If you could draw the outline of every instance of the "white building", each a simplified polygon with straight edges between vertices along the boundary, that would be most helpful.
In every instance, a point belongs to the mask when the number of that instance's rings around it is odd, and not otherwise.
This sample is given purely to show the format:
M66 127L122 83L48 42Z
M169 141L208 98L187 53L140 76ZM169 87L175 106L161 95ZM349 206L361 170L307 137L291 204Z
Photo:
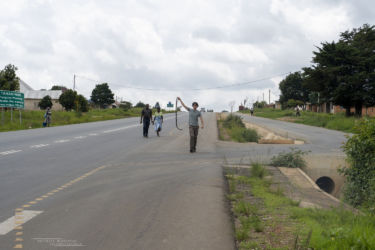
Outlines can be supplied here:
M51 110L63 110L63 108L59 102L58 103L59 98L63 91L59 90L36 90L32 89L28 84L21 80L19 81L20 87L20 92L25 94L24 95L25 103L24 109L27 110L40 110L39 106L38 105L41 100L47 95L51 97L53 105Z

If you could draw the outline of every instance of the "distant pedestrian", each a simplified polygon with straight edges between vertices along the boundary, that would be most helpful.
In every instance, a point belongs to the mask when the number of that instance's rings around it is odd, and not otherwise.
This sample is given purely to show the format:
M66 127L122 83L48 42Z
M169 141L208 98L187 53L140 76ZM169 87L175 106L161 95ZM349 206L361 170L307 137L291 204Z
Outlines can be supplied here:
M145 108L142 110L140 123L142 124L143 122L143 135L146 139L148 136L148 132L150 124L150 123L152 120L152 110L150 109L148 104L146 104Z
M46 111L44 115L45 120L44 121L43 125L49 127L51 123L51 115L52 115L50 107L47 107Z
M296 116L300 116L300 107L297 105L295 109L296 113Z
M160 136L160 133L162 129L163 117L163 113L161 111L160 106L157 106L157 111L154 115L154 124L155 130L157 134L157 136Z
M192 105L192 109L186 106L183 102L179 96L178 99L181 103L184 108L189 112L189 122L190 142L190 152L192 153L196 152L197 139L199 127L198 118L199 116L201 123L201 127L203 130L204 126L204 122L200 111L197 110L198 106L199 106L197 102L193 102Z
M255 115L254 114L254 109L252 108L251 107L250 112L251 116Z

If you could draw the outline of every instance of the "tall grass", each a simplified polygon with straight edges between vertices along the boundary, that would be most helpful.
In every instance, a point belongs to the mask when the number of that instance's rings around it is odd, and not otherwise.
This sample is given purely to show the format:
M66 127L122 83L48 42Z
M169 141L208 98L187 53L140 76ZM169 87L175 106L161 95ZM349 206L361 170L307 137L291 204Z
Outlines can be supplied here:
M283 110L268 108L264 108L255 110L255 115L261 117L273 119L278 119L287 117L293 119L288 119L287 121L308 125L320 127L352 133L354 132L354 127L357 122L363 118L346 117L344 113L331 114L323 113L318 113L309 111L305 111L301 112L301 116L296 117L295 111L291 110ZM240 111L244 113L250 113L247 111ZM374 119L373 117L369 119Z
M222 122L224 128L227 129L228 133L232 139L233 140L237 142L257 142L260 138L256 130L246 128L245 125L242 120L241 117L231 114Z
M93 109L87 112L83 113L72 111L69 112L65 111L52 111L51 126L55 126L73 124L106 120L117 119L129 117L136 116L140 115L142 109L138 108L134 108L126 111L122 109ZM44 115L45 111L22 111L22 122L20 125L19 114L18 110L13 112L13 122L11 122L11 114L10 110L4 112L4 125L2 124L1 119L1 111L0 114L0 132L26 129L35 128L41 128L44 120Z

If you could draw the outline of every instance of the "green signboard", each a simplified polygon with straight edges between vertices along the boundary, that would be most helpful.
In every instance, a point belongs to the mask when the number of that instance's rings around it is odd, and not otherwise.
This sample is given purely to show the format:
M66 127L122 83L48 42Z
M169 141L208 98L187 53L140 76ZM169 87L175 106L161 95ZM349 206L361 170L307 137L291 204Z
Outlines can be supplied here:
M170 102L167 104L168 109L169 108L173 108L174 105Z
M19 92L13 91L8 91L0 90L0 107L14 108L18 108L23 109L24 107L24 94Z

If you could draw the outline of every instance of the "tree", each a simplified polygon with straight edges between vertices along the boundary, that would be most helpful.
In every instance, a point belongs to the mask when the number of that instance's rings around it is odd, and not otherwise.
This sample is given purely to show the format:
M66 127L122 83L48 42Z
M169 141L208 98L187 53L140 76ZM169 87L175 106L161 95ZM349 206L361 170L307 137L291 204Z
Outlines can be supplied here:
M375 133L375 120L361 120L355 128L355 134L349 138L343 148L347 156L350 167L340 169L340 171L346 178L346 183L344 193L346 200L351 204L355 206L366 205L370 205L373 207L375 204L375 139L374 141Z
M288 75L285 79L281 81L279 85L279 89L281 90L280 101L283 105L284 107L290 99L302 101L305 104L308 100L308 96L309 92L308 89L303 86L303 78L301 72L296 72Z
M52 90L62 90L64 93L67 89L68 91L68 88L64 86L57 85L53 85L51 89Z
M77 94L76 91L69 89L60 95L59 99L59 103L68 111L72 110L75 106L75 102Z
M42 110L44 110L49 107L52 108L53 105L51 97L48 95L46 96L44 96L40 102L39 101L38 105Z
M253 108L262 108L266 107L267 103L266 101L260 101L262 102L256 101L257 102L253 103Z
M137 108L144 108L146 106L143 102L139 101L135 106Z
M100 106L101 108L105 108L105 107L114 103L114 95L110 89L107 83L97 84L96 86L93 90L91 95L91 99L94 104Z
M132 108L132 106L133 106L131 102L125 101L124 101L120 103L120 108L125 109L123 110L128 110Z
M76 96L75 101L75 109L81 112L88 112L89 108L88 106L88 102L84 96L80 94Z
M14 91L19 90L19 78L17 77L16 72L19 69L15 66L10 64L6 66L5 67L4 69L0 71L0 90L5 90Z
M328 101L332 101L334 104L343 106L346 110L346 114L350 116L350 108L354 106L356 111L356 115L360 116L362 113L362 105L371 106L375 104L375 26L370 26L365 23L362 27L341 33L339 42L323 43L321 48L318 47L318 51L314 52L313 65L308 68L304 68L305 85L310 90L319 92L322 98L324 98Z

